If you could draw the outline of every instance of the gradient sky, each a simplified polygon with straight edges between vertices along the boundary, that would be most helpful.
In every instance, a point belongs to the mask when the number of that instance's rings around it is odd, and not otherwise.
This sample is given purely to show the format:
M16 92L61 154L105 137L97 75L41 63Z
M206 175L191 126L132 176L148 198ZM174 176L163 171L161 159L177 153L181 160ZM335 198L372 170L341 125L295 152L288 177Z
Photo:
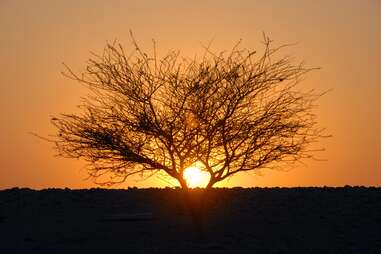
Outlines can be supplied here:
M56 158L52 145L33 137L29 132L36 132L42 135L54 134L54 130L49 120L51 115L74 112L86 90L73 81L65 79L60 73L63 69L62 61L77 70L81 70L90 55L90 51L100 52L107 41L117 39L129 48L129 29L133 30L135 36L143 47L149 47L152 38L156 39L160 50L179 49L186 56L191 56L201 51L201 46L214 38L214 50L230 49L239 39L243 39L243 47L260 50L263 30L278 44L298 42L296 46L285 51L297 59L306 61L308 65L322 67L322 69L309 74L302 86L314 87L321 91L332 89L330 93L321 98L317 112L320 125L326 127L333 137L319 143L327 150L316 155L327 161L307 161L288 171L263 170L260 175L243 173L218 186L304 186L381 185L381 70L381 2L377 0L307 1L276 0L268 1L207 1L142 1L51 1L32 1L0 0L0 8L0 189L15 187L45 188L52 187L88 188L96 186L87 178L83 162L73 159ZM116 187L121 188L129 186L166 186L165 182L159 179L152 178L144 181L131 180Z

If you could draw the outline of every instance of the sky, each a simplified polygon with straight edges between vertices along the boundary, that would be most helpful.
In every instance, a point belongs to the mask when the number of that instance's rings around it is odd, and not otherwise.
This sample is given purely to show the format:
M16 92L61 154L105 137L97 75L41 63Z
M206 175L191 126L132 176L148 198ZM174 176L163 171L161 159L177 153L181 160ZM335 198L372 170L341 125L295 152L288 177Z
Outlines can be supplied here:
M212 38L215 51L231 49L238 40L242 39L244 48L260 50L263 31L277 44L297 43L286 51L297 60L304 60L310 67L322 67L319 71L310 72L301 85L315 88L319 91L332 90L319 100L317 112L319 125L326 128L332 137L321 141L319 145L326 150L315 155L323 161L307 160L291 169L277 170L263 170L257 173L242 173L216 186L270 187L275 186L335 186L352 185L381 186L381 82L380 70L381 62L381 2L377 0L307 1L277 0L257 1L250 0L152 1L98 1L94 0L72 1L37 1L1 0L0 7L0 189L15 187L44 188L86 188L97 187L87 176L84 161L57 157L52 145L33 136L30 131L46 136L55 133L49 119L52 115L75 112L82 96L87 94L86 90L79 84L62 76L63 62L80 72L92 52L101 52L106 43L116 39L127 48L131 46L129 34L130 28L142 47L150 48L152 39L156 39L159 52L165 52L171 49L179 49L184 56L190 57L200 51ZM130 186L145 187L163 187L169 185L161 178L151 178L144 180L133 178L115 188L125 188Z

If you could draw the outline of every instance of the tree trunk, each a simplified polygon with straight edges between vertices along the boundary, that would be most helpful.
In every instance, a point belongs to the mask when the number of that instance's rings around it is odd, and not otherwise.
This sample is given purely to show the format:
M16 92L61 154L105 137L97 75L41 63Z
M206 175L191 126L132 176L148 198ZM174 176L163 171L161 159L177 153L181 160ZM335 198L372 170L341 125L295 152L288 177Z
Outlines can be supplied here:
M208 190L212 188L212 187L216 182L217 181L211 178L209 182L205 188L207 189L205 190Z

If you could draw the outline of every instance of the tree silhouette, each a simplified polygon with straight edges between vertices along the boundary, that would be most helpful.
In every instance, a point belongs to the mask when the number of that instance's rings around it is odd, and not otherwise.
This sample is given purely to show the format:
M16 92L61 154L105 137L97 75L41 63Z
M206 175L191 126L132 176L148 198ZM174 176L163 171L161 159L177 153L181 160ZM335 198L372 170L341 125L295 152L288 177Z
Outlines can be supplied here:
M51 119L58 132L52 140L61 156L76 158L83 158L89 162L89 174L96 179L103 179L100 184L111 184L125 181L130 175L163 172L177 180L183 189L189 188L183 176L184 170L195 163L202 164L202 169L210 174L210 181L206 187L211 188L214 184L238 173L272 166L279 162L294 162L312 155L308 147L322 136L322 129L317 127L313 111L316 101L321 95L312 90L304 91L296 86L305 74L314 69L304 67L303 63L293 64L289 57L279 57L278 52L287 45L274 47L268 37L264 36L264 51L258 56L258 52L241 49L239 43L229 52L213 53L207 46L204 57L192 60L181 58L178 51L171 51L162 58L157 57L155 45L151 55L141 49L133 38L134 54L127 55L120 44L108 44L101 55L95 55L88 61L85 72L78 75L68 67L64 75L86 85L92 93L80 104L81 114L62 114Z

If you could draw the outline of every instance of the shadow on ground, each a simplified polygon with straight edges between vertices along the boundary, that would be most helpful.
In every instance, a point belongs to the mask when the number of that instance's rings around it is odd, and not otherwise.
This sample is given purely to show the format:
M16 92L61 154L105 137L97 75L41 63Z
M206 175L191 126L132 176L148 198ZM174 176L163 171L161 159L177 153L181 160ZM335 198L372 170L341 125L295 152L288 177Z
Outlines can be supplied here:
M0 191L0 253L193 253L377 253L381 253L381 188L345 187L343 188L288 188L216 189L209 192L204 204L203 223L204 238L200 238L180 190L168 189L142 189L114 190L94 189L86 190L52 189L37 191L18 188ZM201 194L201 190L193 190L191 199L198 200Z

